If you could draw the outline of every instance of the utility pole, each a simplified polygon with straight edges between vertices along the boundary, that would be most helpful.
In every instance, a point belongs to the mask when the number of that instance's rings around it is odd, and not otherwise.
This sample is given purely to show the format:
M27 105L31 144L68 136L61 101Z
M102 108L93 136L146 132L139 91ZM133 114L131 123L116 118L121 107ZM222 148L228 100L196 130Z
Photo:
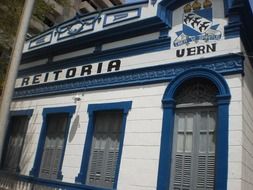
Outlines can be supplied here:
M3 92L1 105L0 114L0 157L2 160L2 152L4 144L4 140L7 128L9 117L11 103L14 90L15 86L15 83L18 71L18 68L21 60L23 47L25 40L25 38L29 24L35 0L26 0L24 6L19 25L16 37L14 49L12 51L11 59L9 68Z

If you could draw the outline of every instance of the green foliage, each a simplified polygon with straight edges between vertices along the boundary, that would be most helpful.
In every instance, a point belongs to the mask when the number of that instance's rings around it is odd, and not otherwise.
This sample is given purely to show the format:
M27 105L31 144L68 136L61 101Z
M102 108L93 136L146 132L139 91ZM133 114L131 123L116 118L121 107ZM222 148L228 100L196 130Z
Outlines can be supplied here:
M12 48L12 45L14 42L15 37L22 9L24 2L24 0L1 0L0 7L1 14L0 15L0 94L2 88L6 73L6 72L8 65L10 52ZM5 56L2 55L5 54Z
M24 0L0 0L2 1L0 5L1 14L0 15L0 48L8 49L11 48L14 40L19 22L20 16L22 11L23 3L24 5Z
M0 60L0 96L2 91L3 90L1 90L4 84L5 75L6 75L7 66L6 62Z
M33 17L35 17L39 19L39 20L43 20L45 18L46 14L48 14L53 13L53 9L52 5L47 4L45 1L41 0L37 0L36 2L35 0L35 6L33 12Z
M68 0L55 0L56 2L64 6L69 6L70 4Z
M2 86L5 76L7 65L9 61L10 53L13 46L20 19L25 0L0 0L0 11L1 11L0 15L0 95ZM40 20L44 20L44 19L47 13L48 14L53 13L53 5L51 4L46 3L46 2L50 2L50 0L35 0L35 3L33 13L33 17L35 17ZM59 4L67 6L69 1L67 0L56 0ZM8 56L1 56L2 51L6 55L6 51Z

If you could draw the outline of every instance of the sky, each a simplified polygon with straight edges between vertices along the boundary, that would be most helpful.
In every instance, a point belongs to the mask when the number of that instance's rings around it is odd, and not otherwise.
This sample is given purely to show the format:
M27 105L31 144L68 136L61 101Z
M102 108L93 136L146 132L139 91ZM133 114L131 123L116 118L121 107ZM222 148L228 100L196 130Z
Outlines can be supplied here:
M127 3L132 3L137 2L142 0L126 0ZM250 0L252 1L253 1L253 0Z
M127 3L131 3L140 1L142 0L126 0ZM251 5L252 13L253 11L253 0L249 0L249 1Z
M251 9L253 13L253 0L249 0L249 1L251 5Z

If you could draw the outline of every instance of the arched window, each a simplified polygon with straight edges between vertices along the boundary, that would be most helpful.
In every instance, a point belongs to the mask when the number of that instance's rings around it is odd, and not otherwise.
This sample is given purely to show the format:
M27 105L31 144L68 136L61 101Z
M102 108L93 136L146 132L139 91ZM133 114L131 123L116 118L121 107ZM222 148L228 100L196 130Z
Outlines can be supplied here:
M194 78L183 83L176 92L175 97L176 106L174 120L173 149L170 185L172 190L199 190L214 189L215 161L215 152L216 140L215 136L216 122L216 96L218 93L217 87L210 81L206 79Z
M195 78L184 82L177 90L175 95L175 99L177 107L180 105L184 104L188 104L189 107L191 103L194 106L199 106L199 105L204 103L205 104L214 105L216 102L216 97L218 93L218 90L216 86L210 81L204 78Z
M193 68L181 73L172 80L166 89L162 100L163 106L163 117L160 152L158 177L157 186L157 190L200 190L227 189L228 157L228 126L230 94L229 88L223 76L209 69L199 68Z

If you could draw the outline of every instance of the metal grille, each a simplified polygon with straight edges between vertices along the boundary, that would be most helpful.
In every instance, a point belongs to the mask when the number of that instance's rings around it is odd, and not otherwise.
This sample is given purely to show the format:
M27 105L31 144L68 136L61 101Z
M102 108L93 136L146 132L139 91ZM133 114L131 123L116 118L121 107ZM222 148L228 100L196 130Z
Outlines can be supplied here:
M187 81L177 90L175 97L176 104L180 104L195 103L199 104L200 103L206 103L204 102L215 103L216 101L216 95L218 94L218 90L216 86L208 80L206 79L201 79L198 78Z

